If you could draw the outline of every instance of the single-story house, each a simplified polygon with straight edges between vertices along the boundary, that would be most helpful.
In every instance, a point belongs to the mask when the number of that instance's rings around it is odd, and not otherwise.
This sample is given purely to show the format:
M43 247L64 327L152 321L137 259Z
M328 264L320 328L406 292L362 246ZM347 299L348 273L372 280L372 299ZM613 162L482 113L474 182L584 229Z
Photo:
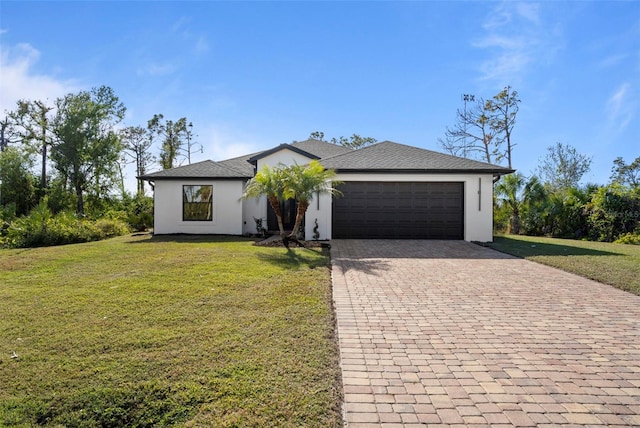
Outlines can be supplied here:
M263 225L270 230L278 230L274 212L264 197L248 200L241 199L245 185L263 165L303 165L316 158L325 168L336 170L341 197L319 194L311 203L304 219L305 239L373 238L410 239L451 239L487 242L493 238L493 184L495 178L515 171L504 167L387 141L355 150L326 142L310 139L305 141L283 144L268 150L218 162L209 160L144 175L139 178L152 182L154 189L154 234L225 234L238 235L256 233L256 219L263 219ZM295 201L287 201L282 204L284 227L291 229L295 219Z

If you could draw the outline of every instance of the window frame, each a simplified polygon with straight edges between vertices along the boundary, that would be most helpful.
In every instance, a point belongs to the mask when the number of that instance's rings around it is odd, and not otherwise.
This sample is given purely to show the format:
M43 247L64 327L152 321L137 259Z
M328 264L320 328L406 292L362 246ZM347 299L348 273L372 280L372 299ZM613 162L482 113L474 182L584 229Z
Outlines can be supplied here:
M213 213L213 184L182 184L182 222L213 222L214 218ZM187 211L186 213L187 204L195 204L203 206L208 205L208 218L186 218ZM198 190L194 190L189 196L186 192L186 188L190 188L197 187L202 188L204 187L209 188L209 194L208 201L200 202L188 201L188 196L192 197L197 194Z

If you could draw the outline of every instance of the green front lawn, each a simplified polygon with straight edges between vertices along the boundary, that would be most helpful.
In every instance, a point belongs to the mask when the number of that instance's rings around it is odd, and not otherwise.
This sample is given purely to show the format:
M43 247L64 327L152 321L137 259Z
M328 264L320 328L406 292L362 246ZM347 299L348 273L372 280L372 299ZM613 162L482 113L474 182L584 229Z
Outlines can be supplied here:
M320 250L255 247L252 241L240 238L151 237L146 235L124 237L93 243L23 250L0 250L0 426L235 426L296 426L323 427L340 426L340 373L331 306L331 285L328 255Z
M640 295L640 246L632 245L550 238L508 235L494 238L494 242L487 245L496 250L571 272Z

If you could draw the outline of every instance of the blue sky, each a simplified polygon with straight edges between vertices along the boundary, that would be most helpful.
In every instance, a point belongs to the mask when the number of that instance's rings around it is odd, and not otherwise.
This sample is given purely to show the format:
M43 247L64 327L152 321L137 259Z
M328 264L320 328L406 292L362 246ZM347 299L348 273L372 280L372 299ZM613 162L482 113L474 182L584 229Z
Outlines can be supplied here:
M437 141L454 122L463 92L488 99L507 85L518 91L522 101L515 132L514 167L529 176L548 147L560 141L593 158L592 170L583 181L607 183L614 157L623 156L628 163L640 155L640 2L260 2L38 2L1 0L0 5L0 111L12 109L19 98L52 100L67 93L102 85L111 86L128 108L125 125L143 125L157 112L172 120L186 115L205 150L193 158L219 160L306 138L318 129L328 137L356 134L441 151Z

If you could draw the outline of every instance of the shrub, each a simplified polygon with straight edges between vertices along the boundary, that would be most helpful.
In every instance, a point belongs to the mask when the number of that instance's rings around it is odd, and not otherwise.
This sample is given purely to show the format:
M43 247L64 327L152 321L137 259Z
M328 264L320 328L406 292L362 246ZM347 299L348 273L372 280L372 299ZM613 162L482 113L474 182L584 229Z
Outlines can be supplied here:
M637 233L629 233L622 235L617 239L613 243L624 244L640 245L640 232L635 232Z
M54 216L47 205L47 198L43 198L37 207L32 210L28 216L24 216L14 220L6 229L2 245L8 247L21 248L59 245L93 241L121 235L129 233L129 226L121 220L104 218L94 221L77 218L71 211L62 211Z
M150 197L138 195L126 202L126 220L133 230L138 231L145 231L153 226L153 198Z
M610 242L623 235L634 232L640 226L640 189L633 190L617 184L613 184L608 186L602 187L595 192L590 201L586 206L585 211L588 217L587 220L589 227L589 239Z

